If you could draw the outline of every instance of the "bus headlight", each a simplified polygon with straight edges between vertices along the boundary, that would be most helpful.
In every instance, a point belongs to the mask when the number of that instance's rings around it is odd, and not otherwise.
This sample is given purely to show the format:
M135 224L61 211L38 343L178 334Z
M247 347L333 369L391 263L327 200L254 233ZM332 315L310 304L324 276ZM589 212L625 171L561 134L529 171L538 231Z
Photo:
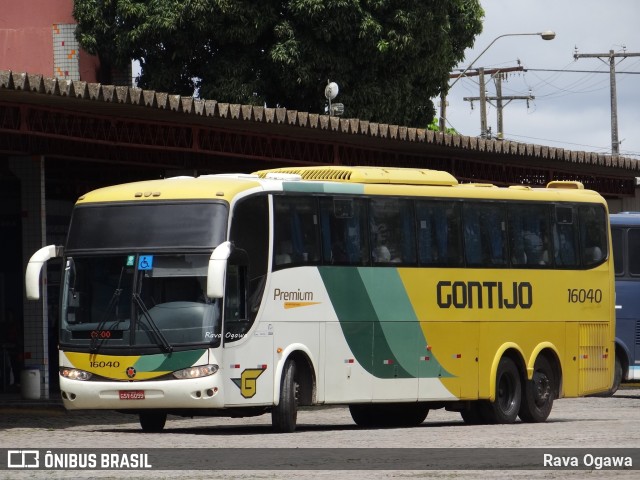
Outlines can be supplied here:
M173 376L178 379L190 379L203 377L212 375L216 373L219 369L218 365L212 364L207 365L191 367L173 372Z
M72 380L76 380L85 381L90 380L93 375L89 372L82 370L71 368L61 368L60 371L60 375L64 377Z

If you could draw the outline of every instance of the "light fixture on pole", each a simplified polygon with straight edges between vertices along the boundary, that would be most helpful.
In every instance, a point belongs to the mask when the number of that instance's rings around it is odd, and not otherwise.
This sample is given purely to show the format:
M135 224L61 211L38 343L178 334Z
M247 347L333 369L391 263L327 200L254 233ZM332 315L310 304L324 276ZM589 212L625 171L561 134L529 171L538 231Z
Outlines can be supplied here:
M336 98L338 94L339 90L337 83L328 80L327 85L325 88L325 97L328 101L329 105L328 108L328 112L330 116L341 116L344 112L344 105L341 103L336 103L332 105L332 100Z
M473 66L478 59L498 40L501 38L511 36L539 36L544 40L553 40L557 34L553 31L547 30L542 32L530 33L509 33L500 35L492 40L489 44L457 77L452 84L447 87L447 92L442 92L441 97L441 110L439 126L442 133L445 129L445 120L446 118L445 113L446 105L445 107L446 94Z

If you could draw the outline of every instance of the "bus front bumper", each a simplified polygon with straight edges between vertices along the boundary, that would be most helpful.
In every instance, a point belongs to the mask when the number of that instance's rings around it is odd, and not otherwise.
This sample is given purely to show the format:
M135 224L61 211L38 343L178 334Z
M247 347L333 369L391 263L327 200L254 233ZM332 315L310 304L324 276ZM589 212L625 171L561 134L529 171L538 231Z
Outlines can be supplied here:
M94 381L71 380L60 376L60 388L64 406L69 410L96 409L123 410L158 409L212 409L224 407L224 401L221 389L221 377L215 374L204 378L175 380L128 382Z

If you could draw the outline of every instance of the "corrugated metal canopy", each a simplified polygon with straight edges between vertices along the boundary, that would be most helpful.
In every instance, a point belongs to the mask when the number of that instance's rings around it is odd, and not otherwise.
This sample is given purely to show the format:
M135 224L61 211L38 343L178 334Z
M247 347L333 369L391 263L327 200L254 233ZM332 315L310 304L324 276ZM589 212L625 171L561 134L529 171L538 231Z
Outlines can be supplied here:
M639 176L640 166L636 159L539 145L447 134L421 129L277 108L226 103L128 87L61 80L40 75L0 70L0 151L25 153L36 148L53 148L49 155L81 159L85 157L140 165L151 164L175 168L186 164L199 170L220 171L251 171L274 167L336 164L411 167L448 171L462 181L488 181L499 184L529 183L543 185L554 179L578 180L603 193L633 195L631 180ZM72 141L64 145L43 145L42 138ZM92 148L73 146L75 142L90 143ZM177 165L173 163L176 157L182 158ZM29 141L19 136L29 135Z

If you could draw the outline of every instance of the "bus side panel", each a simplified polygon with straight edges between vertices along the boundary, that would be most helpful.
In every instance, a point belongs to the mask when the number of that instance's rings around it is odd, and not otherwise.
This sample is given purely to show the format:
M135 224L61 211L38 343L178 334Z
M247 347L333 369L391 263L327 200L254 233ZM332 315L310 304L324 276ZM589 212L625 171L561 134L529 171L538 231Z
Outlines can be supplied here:
M420 322L427 338L439 340L434 344L428 346L420 359L421 371L420 377L419 396L420 400L428 400L449 399L453 396L460 399L471 400L478 398L478 365L479 323L471 321L467 322ZM446 359L447 369L440 363L435 361L435 358ZM433 379L438 379L437 385Z
M311 364L313 379L317 382L322 380L321 367L322 355L332 356L332 344L323 345L322 331L330 332L331 327L321 327L322 323L338 322L321 279L315 267L286 268L272 273L266 288L263 307L258 320L258 329L271 324L272 340L271 350L275 356L276 370L273 377L274 387L277 391L282 367L290 354L297 350L306 356ZM325 394L324 388L316 389L316 400L321 403ZM326 377L331 373L325 372Z
M226 407L262 405L271 405L273 401L273 389L275 369L273 324L261 323L244 338L235 342L226 342L223 351L223 359L220 372L224 379L224 395Z
M579 323L579 375L578 394L582 395L600 392L611 388L613 377L613 360L615 351L612 344L609 345L608 339L612 338L610 324L606 323Z
M627 280L617 279L616 284L616 340L619 342L626 353L629 360L628 380L640 380L640 360L634 360L640 358L640 295L637 294L640 289L640 279Z
M373 398L379 401L416 401L418 394L418 370L419 366L418 355L418 349L423 343L420 338L415 335L417 325L415 321L388 321L374 324L373 372L375 377L373 381ZM389 387L389 382L393 380L393 388Z
M372 398L372 382L373 378L356 359L346 342L342 327L338 321L326 323L326 356L323 368L325 372L325 403L370 402ZM366 339L372 339L372 323L355 322L348 325L352 336ZM372 353L372 342L367 349Z
M578 396L579 388L579 363L578 359L579 353L579 322L567 322L565 325L566 337L564 352L562 376L562 383L560 391L560 397L574 397Z

